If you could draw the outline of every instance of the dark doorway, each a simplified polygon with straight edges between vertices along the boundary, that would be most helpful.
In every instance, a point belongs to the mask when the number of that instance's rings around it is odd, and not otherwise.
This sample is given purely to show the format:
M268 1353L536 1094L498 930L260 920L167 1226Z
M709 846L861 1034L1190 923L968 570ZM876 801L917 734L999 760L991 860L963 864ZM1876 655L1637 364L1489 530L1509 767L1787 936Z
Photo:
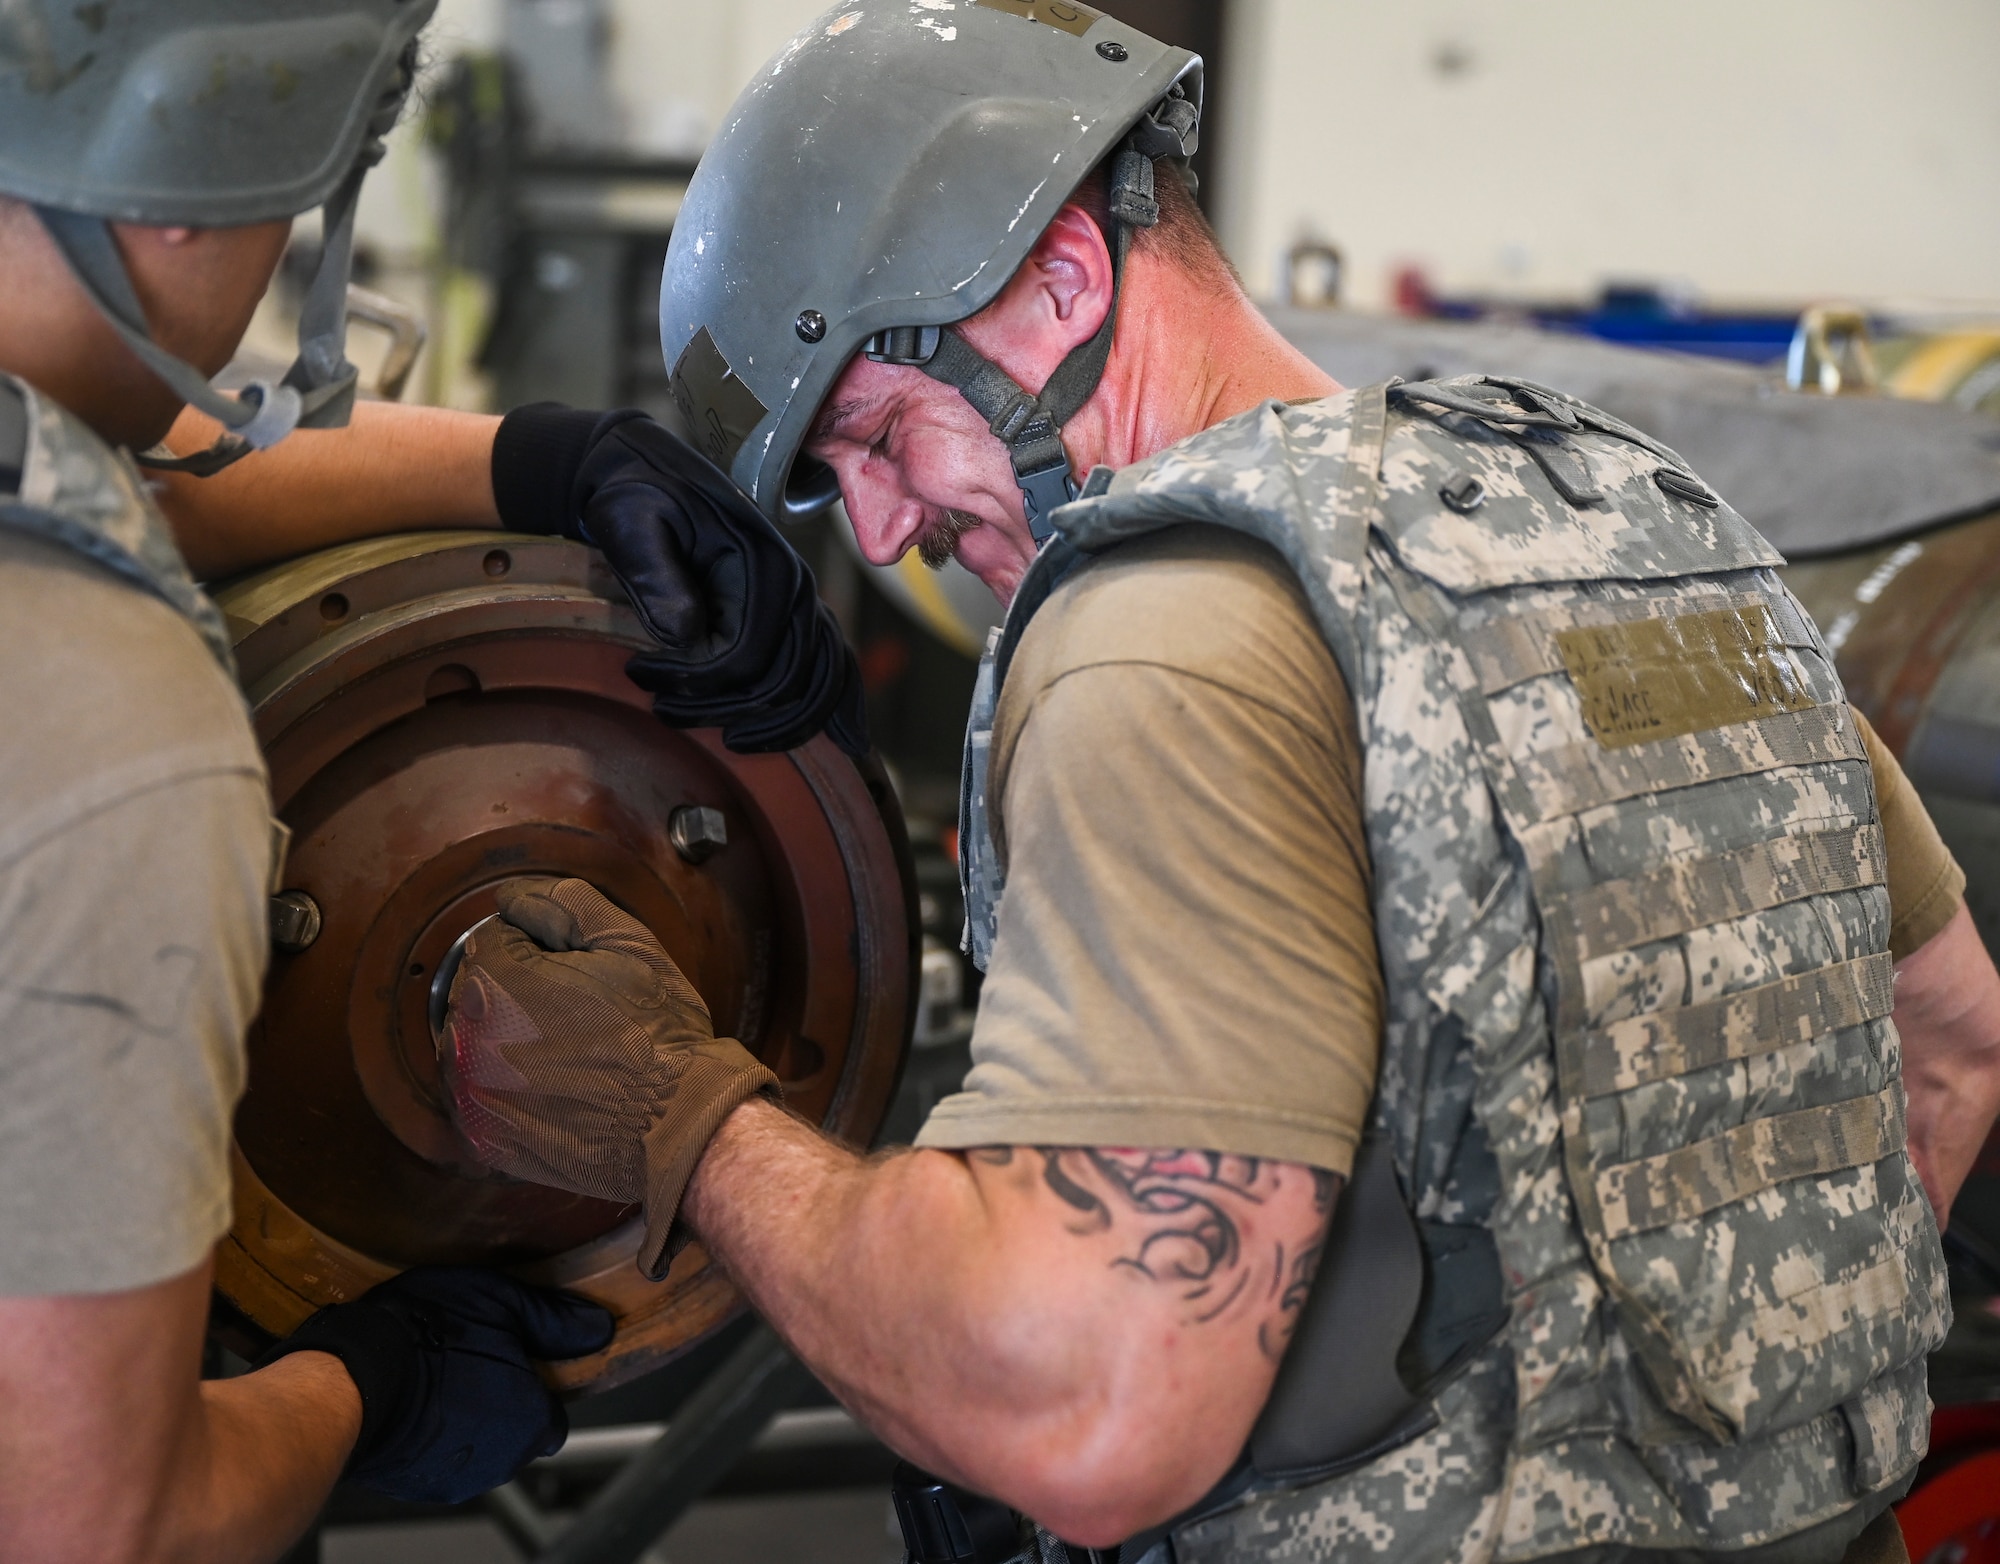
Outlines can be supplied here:
M1217 212L1215 172L1220 166L1216 154L1219 135L1218 94L1222 78L1221 59L1226 33L1227 0L1092 0L1099 9L1167 43L1201 54L1205 64L1205 103L1200 150L1193 165L1200 180L1200 205L1213 218Z

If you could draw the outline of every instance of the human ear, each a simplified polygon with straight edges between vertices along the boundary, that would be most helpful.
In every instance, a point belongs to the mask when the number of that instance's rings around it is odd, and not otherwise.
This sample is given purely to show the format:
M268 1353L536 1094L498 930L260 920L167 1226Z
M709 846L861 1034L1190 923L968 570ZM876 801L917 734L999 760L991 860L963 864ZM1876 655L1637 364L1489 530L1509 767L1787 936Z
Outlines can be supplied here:
M1021 378L1010 357L1018 351L1035 365L1023 382L1038 384L1067 352L1094 336L1110 311L1113 298L1111 255L1096 222L1076 205L1063 206L995 303L960 327L971 343Z
M1104 236L1096 222L1079 207L1073 204L1062 207L1031 253L1024 271L1036 279L1037 287L1057 320L1067 323L1076 343L1090 339L1101 325L1112 304L1114 287L1111 256Z
M1067 354L1096 335L1113 308L1114 289L1110 251L1095 221L1077 205L1064 205L994 303L956 328L968 342L1025 386L1041 386Z

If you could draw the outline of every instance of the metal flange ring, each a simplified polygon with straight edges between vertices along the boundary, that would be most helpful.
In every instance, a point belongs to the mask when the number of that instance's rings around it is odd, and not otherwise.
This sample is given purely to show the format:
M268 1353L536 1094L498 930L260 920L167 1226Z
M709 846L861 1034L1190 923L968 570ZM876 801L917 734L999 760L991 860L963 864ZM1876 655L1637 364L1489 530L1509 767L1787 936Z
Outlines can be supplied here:
M274 1334L414 1263L484 1263L601 1299L619 1319L607 1351L552 1371L567 1390L606 1388L664 1362L733 1315L740 1300L696 1244L656 1284L638 1274L636 1210L510 1180L473 1163L442 1106L430 1017L432 982L456 940L494 910L494 889L521 875L573 875L589 880L654 930L708 1001L719 1032L739 1037L780 1076L789 1105L843 1139L864 1145L878 1129L893 1094L913 1017L918 930L901 815L879 765L857 765L822 736L790 754L738 756L710 732L667 729L623 672L628 657L652 643L595 553L569 541L484 533L443 533L370 540L299 560L219 591L290 846L281 888L309 900L322 920L309 944L275 952L249 1045L249 1084L236 1120L234 1224L218 1255L217 1288L244 1317ZM710 849L690 857L671 825L684 809L708 810Z

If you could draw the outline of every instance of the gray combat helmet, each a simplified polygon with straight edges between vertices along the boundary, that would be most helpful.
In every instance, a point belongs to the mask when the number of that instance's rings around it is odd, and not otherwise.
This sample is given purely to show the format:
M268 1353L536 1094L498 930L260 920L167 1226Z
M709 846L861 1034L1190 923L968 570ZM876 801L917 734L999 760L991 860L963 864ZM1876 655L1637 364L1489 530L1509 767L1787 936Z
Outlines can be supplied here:
M1087 6L1056 0L858 0L829 10L779 52L737 100L694 177L671 238L661 297L662 343L676 401L697 442L773 519L818 510L838 494L829 473L798 456L817 409L856 352L916 366L959 389L1010 447L1030 520L1043 535L1048 511L1075 494L1059 427L1094 391L1109 353L1116 316L1059 367L1039 396L1027 392L945 328L993 303L1074 189L1105 158L1119 150L1111 182L1112 250L1121 267L1133 227L1154 224L1153 160L1166 156L1182 171L1197 145L1203 64Z
M149 465L206 474L296 428L345 424L357 376L345 357L346 295L358 191L407 95L415 67L415 40L438 0L0 0L0 192L31 203L84 288L124 340L164 383L230 430L211 450L181 461L149 456ZM301 312L299 357L279 385L253 384L240 397L224 394L153 341L107 223L220 227L284 218L324 205L323 254Z

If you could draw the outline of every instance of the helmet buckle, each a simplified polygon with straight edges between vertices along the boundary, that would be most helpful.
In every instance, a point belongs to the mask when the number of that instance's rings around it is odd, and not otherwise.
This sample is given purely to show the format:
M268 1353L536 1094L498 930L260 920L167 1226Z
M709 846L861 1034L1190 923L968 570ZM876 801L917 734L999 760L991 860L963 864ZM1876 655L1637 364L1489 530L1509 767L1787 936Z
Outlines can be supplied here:
M930 362L936 355L943 330L936 326L919 327L896 327L877 333L868 340L864 350L866 357L875 362L908 367L920 367Z

